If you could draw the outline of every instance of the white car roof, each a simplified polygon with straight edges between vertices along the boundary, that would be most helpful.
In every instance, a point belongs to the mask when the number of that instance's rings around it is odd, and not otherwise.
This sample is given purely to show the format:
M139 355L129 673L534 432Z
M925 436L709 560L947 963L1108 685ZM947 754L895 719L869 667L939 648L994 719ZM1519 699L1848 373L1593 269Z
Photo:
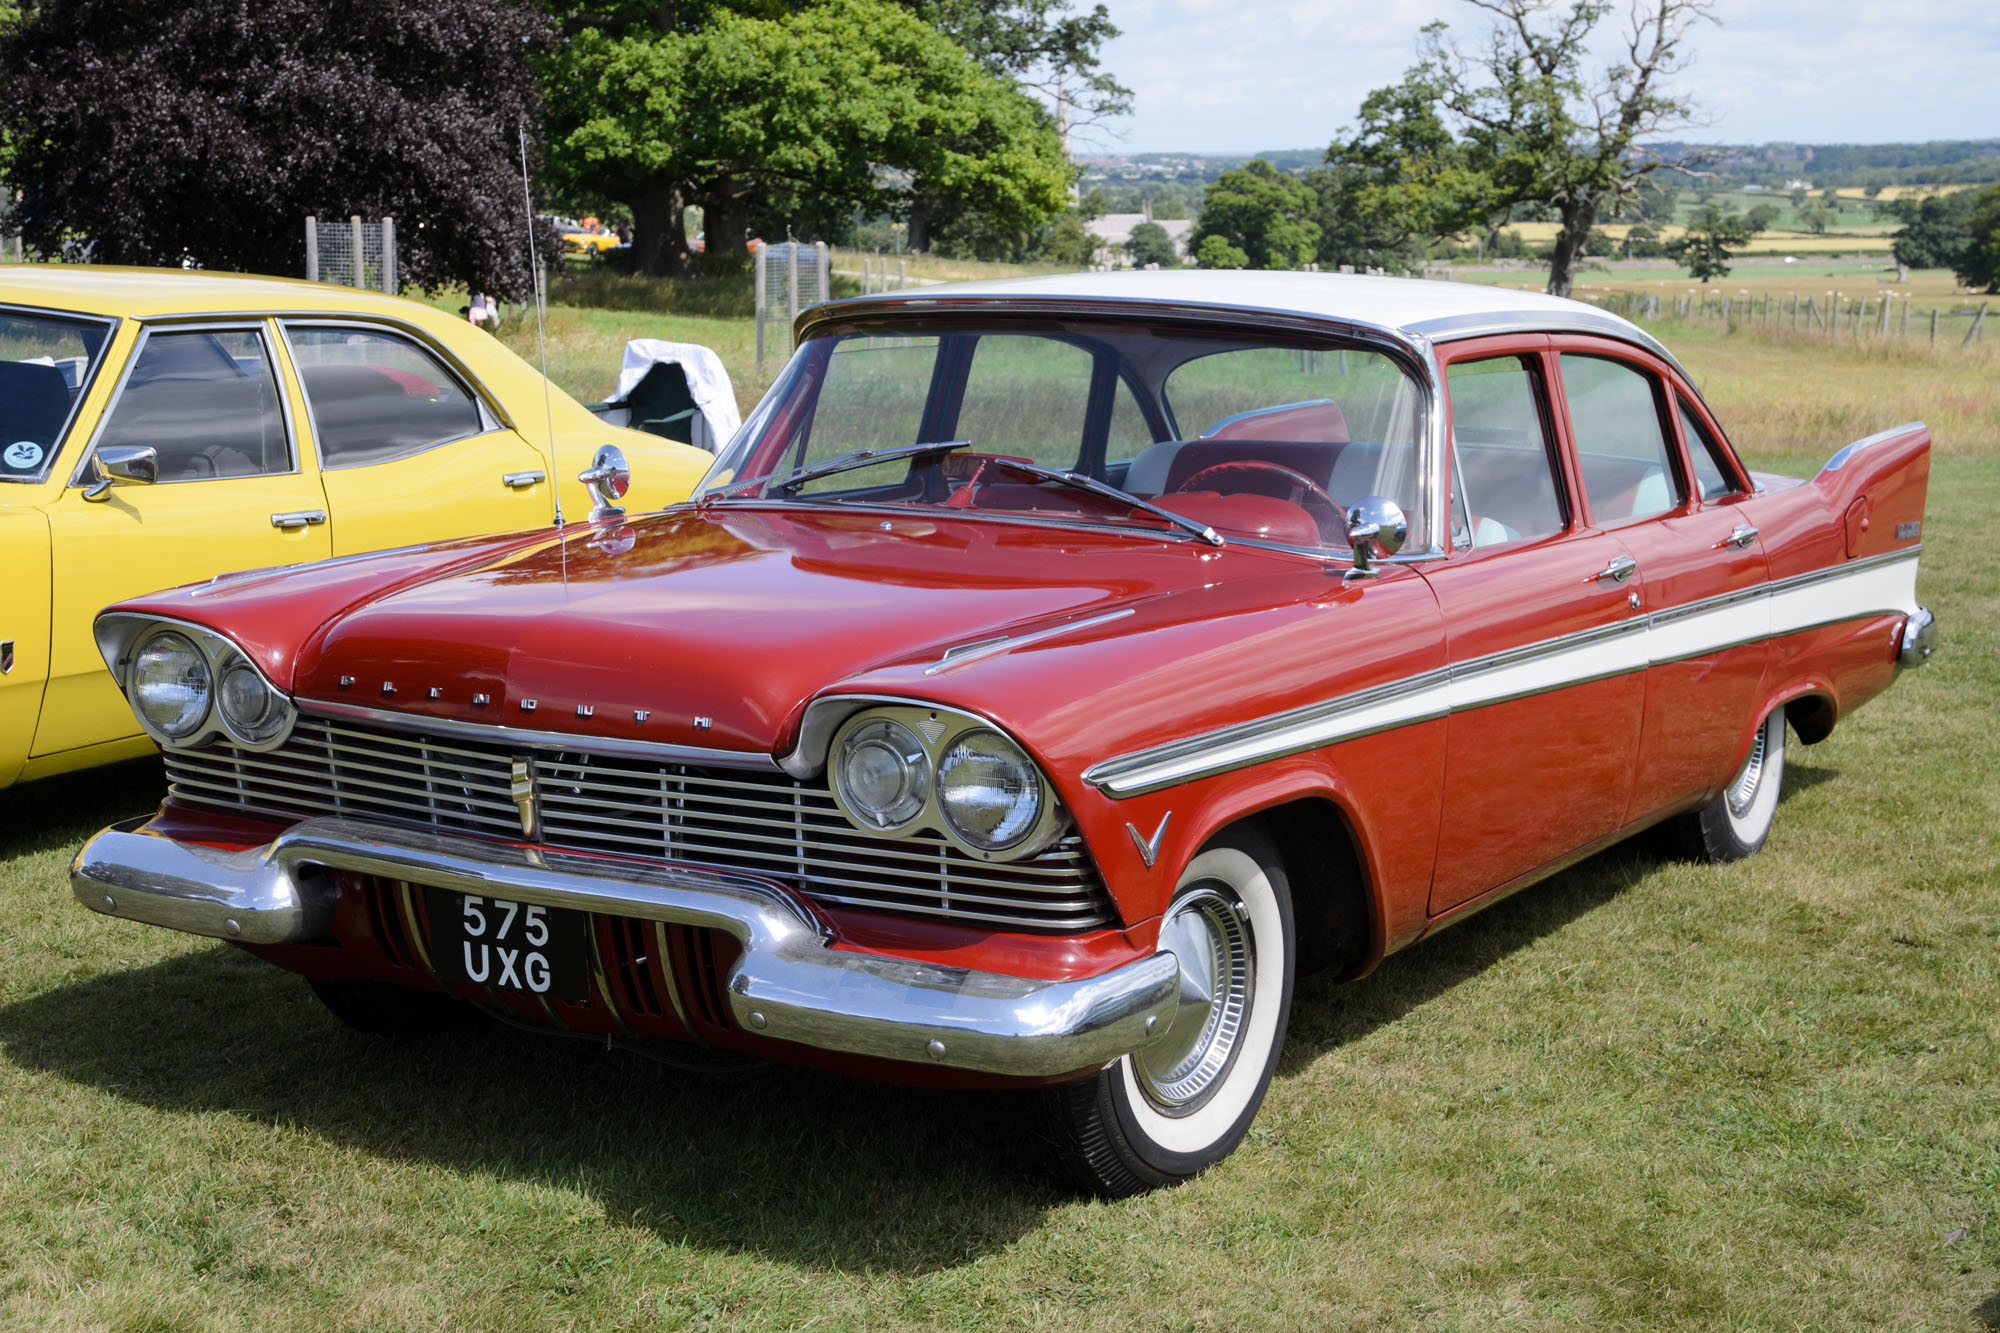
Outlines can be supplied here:
M1596 334L1638 344L1673 363L1672 355L1649 334L1627 320L1586 303L1547 295L1461 282L1322 273L1219 270L1122 271L1078 273L936 285L816 306L801 323L813 323L849 305L1007 302L1145 303L1189 307L1226 307L1297 315L1368 326L1391 333L1440 341L1510 331L1557 331Z

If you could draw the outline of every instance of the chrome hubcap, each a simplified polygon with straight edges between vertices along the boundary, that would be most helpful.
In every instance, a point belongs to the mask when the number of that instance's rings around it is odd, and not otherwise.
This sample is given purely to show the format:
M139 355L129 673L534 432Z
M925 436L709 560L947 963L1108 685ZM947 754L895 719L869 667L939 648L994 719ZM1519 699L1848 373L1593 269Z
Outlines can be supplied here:
M1768 722L1757 734L1743 768L1726 791L1726 798L1731 814L1740 819L1747 815L1757 795L1767 758L1767 739L1769 728Z
M1234 1056L1248 1011L1255 966L1254 950L1240 900L1218 886L1202 886L1180 898L1162 928L1161 947L1173 951L1180 965L1180 1003L1170 1028L1158 1041L1132 1056L1138 1083L1150 1100L1169 1114L1184 1114L1196 1108L1216 1084Z

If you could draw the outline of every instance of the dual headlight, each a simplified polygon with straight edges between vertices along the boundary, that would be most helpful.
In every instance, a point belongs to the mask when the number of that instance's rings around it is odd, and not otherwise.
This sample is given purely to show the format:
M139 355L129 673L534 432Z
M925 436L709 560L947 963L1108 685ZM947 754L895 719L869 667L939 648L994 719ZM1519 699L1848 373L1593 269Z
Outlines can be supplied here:
M1030 856L1046 847L1063 826L1060 808L1039 769L1017 744L982 720L940 709L892 706L867 710L854 716L836 733L827 759L833 793L850 820L867 831L896 835L932 826L965 850L983 859L1012 860Z
M244 748L259 750L275 747L288 736L296 716L292 704L228 639L195 627L156 622L136 630L114 667L141 724L160 744L185 748L201 743L219 731Z

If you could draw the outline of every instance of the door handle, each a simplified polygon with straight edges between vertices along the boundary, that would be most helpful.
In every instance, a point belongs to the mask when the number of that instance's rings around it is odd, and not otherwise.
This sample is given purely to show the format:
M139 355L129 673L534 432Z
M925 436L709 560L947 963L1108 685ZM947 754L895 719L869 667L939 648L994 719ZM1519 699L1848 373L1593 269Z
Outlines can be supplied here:
M270 519L273 527L283 530L295 530L311 525L324 524L328 518L325 510L302 510L277 513L271 514Z
M1612 559L1602 571L1595 575L1595 580L1601 582L1622 583L1636 573L1638 568L1636 560L1629 556L1622 555Z
M531 470L504 474L501 479L504 486L516 489L528 487L542 483L546 478L546 473L541 470Z
M1758 529L1748 524L1737 524L1728 538L1718 544L1718 549L1733 547L1740 549L1746 548L1755 541L1758 535Z

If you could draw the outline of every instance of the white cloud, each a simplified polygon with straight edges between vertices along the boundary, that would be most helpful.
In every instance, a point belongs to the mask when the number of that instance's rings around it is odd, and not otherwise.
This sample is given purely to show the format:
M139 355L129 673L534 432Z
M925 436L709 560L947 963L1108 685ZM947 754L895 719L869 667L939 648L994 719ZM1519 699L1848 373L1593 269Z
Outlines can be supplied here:
M1720 25L1700 25L1690 41L1691 59L1671 87L1695 99L1704 115L1685 137L1708 141L1873 142L2000 137L2000 80L1992 73L2000 48L2000 6L1955 7L1901 0L1761 0L1719 6ZM1105 68L1135 91L1135 115L1113 126L1112 150L1233 152L1322 146L1352 122L1368 91L1395 81L1413 61L1420 27L1440 16L1469 38L1484 30L1484 15L1472 6L1410 0L1105 0L1123 34L1104 51Z

